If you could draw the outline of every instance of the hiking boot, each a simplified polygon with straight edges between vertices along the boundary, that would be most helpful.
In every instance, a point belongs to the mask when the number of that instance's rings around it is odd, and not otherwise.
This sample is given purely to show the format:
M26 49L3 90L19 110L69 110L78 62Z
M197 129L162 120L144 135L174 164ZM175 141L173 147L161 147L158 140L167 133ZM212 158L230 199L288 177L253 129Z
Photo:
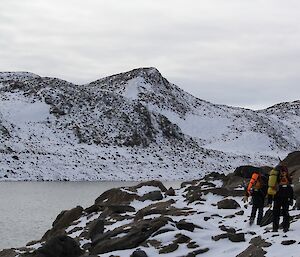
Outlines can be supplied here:
M287 228L283 228L283 232L285 233L289 231L289 229Z
M278 232L278 229L273 228L272 232Z

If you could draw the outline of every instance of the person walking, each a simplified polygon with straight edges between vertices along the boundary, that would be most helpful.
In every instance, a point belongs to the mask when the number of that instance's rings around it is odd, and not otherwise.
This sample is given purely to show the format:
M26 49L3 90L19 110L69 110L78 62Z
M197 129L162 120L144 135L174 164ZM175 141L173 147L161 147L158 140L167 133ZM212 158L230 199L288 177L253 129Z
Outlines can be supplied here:
M246 202L248 201L248 197L251 196L252 198L252 209L250 217L250 224L251 226L254 222L256 215L256 214L258 210L257 221L257 225L260 225L263 217L263 214L264 202L267 191L266 181L265 180L262 173L259 171L255 171L252 175L250 181L246 190L244 201Z
M268 196L269 202L270 207L273 201L273 232L277 232L279 228L280 215L282 214L283 218L283 222L282 224L284 233L285 232L289 231L290 225L289 206L293 206L293 202L294 194L293 189L291 185L292 181L289 175L287 167L282 165L278 165L271 171L269 181L269 187L268 191L269 197ZM270 188L270 180L273 179L277 183Z

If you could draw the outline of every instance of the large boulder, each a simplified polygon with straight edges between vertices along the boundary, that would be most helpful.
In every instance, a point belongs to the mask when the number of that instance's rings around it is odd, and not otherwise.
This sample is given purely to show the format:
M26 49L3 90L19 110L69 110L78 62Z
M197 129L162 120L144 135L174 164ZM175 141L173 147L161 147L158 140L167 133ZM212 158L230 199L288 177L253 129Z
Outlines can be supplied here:
M248 165L244 165L246 166L241 166L236 168L233 174L234 176L238 176L243 178L246 179L250 179L254 171L259 171L265 174L269 174L269 173L272 168L273 167L265 166L259 167Z
M111 231L109 231L100 236L93 241L92 242L92 246L90 250L90 254L100 254L118 250L129 249L137 247L143 242L147 239L155 232L168 223L169 218L165 217L161 217L153 219L145 220L141 220L135 221L131 223L117 228Z
M281 162L281 164L287 166L288 168L291 167L300 165L300 151L296 151L289 153L287 157Z
M139 198L140 201L144 201L148 200L155 201L159 201L163 199L163 197L161 193L161 191L153 191L148 193L147 193L140 197Z
M55 236L59 235L64 234L64 229L69 226L70 226L71 223L76 220L81 216L83 212L83 208L80 206L78 206L70 210L66 210L61 212L57 217L53 223L52 225L52 229L48 230L43 237L42 240L47 240L52 237Z
M163 184L161 181L155 180L151 180L153 181L149 181L143 182L135 186L129 188L130 190L135 191L140 188L144 186L150 186L159 188L162 192L166 192L167 190L167 189Z
M98 197L95 201L95 205L107 205L124 204L128 204L135 199L137 199L138 195L134 192L130 192L129 190L121 188L114 188L105 192Z
M75 240L70 237L63 235L64 236L59 236L51 238L48 242L40 248L36 250L31 254L25 256L32 257L77 257L81 256L84 252L85 251L81 250L78 244Z

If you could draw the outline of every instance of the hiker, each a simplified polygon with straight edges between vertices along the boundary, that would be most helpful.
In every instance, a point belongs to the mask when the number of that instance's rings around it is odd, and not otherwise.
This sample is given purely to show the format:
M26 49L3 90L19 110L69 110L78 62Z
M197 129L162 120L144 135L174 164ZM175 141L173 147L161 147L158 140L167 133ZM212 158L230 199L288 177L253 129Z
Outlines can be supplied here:
M272 201L274 201L273 210L273 232L277 232L279 228L280 213L283 217L283 231L286 232L289 230L290 225L289 206L293 206L293 189L291 185L291 178L289 175L287 167L282 165L278 165L270 172L269 181L268 195L269 205L272 206Z
M246 190L246 191L244 199L245 202L248 201L248 197L251 196L252 198L252 209L250 217L250 224L251 226L254 222L257 211L258 211L257 221L257 225L260 225L263 217L263 213L264 201L267 191L266 183L263 177L263 174L259 171L255 171L252 175L251 179Z

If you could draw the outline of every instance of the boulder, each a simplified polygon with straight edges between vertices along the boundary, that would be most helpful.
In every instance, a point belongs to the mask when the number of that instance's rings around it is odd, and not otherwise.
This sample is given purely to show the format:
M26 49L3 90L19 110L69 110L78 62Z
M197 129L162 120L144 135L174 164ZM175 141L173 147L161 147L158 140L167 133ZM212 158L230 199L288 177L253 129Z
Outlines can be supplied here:
M284 245L290 245L296 243L296 241L294 240L284 240L286 241L282 241L281 244Z
M245 242L245 237L244 233L228 233L228 239L233 242Z
M42 240L47 240L52 237L60 235L65 233L64 230L64 228L69 227L72 222L76 220L82 215L83 209L81 206L78 206L70 210L64 211L63 211L59 214L55 220L52 225L52 229L48 230L42 238Z
M248 165L244 165L246 166L241 166L236 168L233 174L234 176L238 176L243 178L246 179L250 179L254 171L259 171L265 174L269 174L269 173L272 168L267 166L259 167Z
M188 188L184 190L188 192L184 196L186 199L188 203L192 203L193 202L202 200L202 198L201 198L203 194L202 192L202 188L199 186L192 186L188 187Z
M134 251L130 256L131 257L148 257L148 256L145 251L138 249Z
M153 191L148 193L138 198L140 199L137 200L144 201L149 200L154 201L158 201L163 199L163 197L161 193L161 191Z
M175 191L171 186L165 193L165 195L171 196L175 196Z
M102 205L100 206L109 205L124 204L128 204L132 201L138 198L138 195L134 192L129 191L122 188L114 188L105 192L98 197L95 201L95 205Z
M202 228L190 222L186 222L185 220L180 220L180 221L176 223L176 227L180 230L186 230L192 232L193 232L195 228L199 228L202 229Z
M155 180L151 180L153 181L149 181L143 182L135 186L129 188L129 190L135 191L140 188L144 186L149 186L158 187L162 192L166 192L167 190L166 188L161 181Z
M137 212L134 219L136 220L141 219L146 216L148 215L157 214L161 214L165 215L170 214L174 214L177 210L178 214L182 214L183 211L180 210L172 206L171 206L175 201L171 199L165 202L158 202L145 207Z
M261 248L262 247L256 246L251 244L249 247L235 257L248 257L252 256L259 257L265 257L265 254L268 253Z
M102 219L100 218L96 220L92 222L92 223L89 228L89 230L88 237L93 241L99 234L103 234L104 230L104 222L106 222Z
M64 235L62 236L53 237L48 241L40 248L36 250L31 254L25 256L32 257L77 257L81 256L84 252L85 251L81 250L78 244L75 240L70 237Z
M235 209L240 208L240 205L233 199L226 199L222 200L217 203L218 209Z
M218 240L228 238L228 233L223 233L218 235L212 236L212 240L215 241L220 241Z
M155 218L150 220L141 220L135 221L131 223L117 228L111 231L109 231L98 237L92 242L90 253L93 254L100 254L118 250L129 249L137 247L143 242L145 241L156 231L167 224L170 218L164 217ZM123 235L120 237L117 235Z
M253 246L264 247L268 247L272 245L272 244L268 242L261 238L261 236L256 236L258 237L253 238L250 240L250 244L255 245Z
M295 151L288 154L288 156L280 163L286 166L290 169L290 167L300 165L300 151Z
M159 250L159 254L165 254L173 252L177 250L179 246L177 243L174 242L170 244L163 247Z

